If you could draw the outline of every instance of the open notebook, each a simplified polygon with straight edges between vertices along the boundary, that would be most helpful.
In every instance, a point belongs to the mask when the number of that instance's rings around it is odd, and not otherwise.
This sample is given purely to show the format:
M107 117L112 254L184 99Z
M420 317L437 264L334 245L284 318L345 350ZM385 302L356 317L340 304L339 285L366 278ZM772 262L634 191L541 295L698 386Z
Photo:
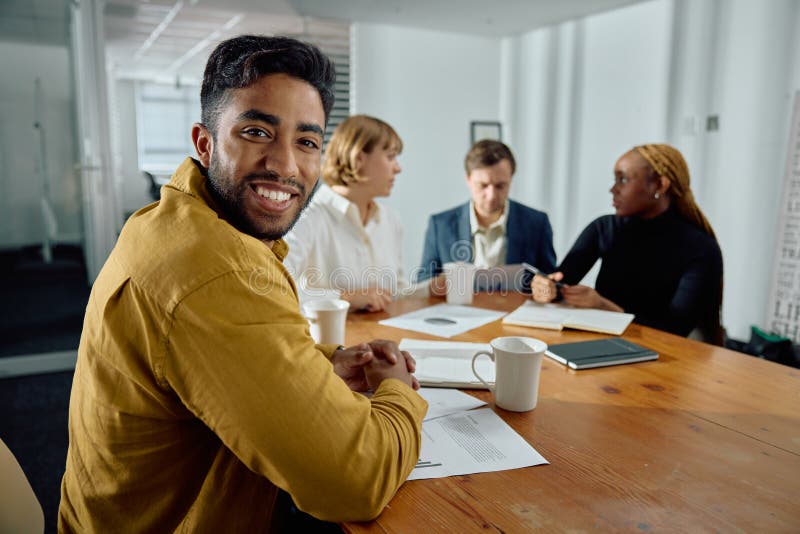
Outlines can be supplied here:
M437 341L403 338L399 346L401 350L407 351L417 360L415 375L422 386L473 389L487 389L476 377L472 371L471 364L473 355L480 350L491 351L491 346L487 343L478 343ZM476 369L488 382L493 383L495 379L495 369L493 363L487 358L479 358L476 364Z
M621 335L634 318L632 314L590 309L579 309L557 304L541 304L529 300L515 310L504 317L503 323L507 324L540 328L558 330L565 328L570 328L617 335Z

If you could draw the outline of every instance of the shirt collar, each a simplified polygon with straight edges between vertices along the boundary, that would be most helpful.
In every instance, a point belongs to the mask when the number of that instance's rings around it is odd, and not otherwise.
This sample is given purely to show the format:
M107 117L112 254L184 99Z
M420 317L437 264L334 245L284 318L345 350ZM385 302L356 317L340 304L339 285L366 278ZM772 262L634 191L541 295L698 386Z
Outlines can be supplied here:
M342 219L346 218L351 211L356 220L361 220L358 208L355 204L343 196L337 193L326 184L321 184L315 195L314 201L324 205L330 206L337 215ZM368 223L373 220L378 224L381 220L381 213L380 204L373 201L367 221Z
M168 186L189 195L202 200L207 204L218 214L224 218L224 214L213 198L208 188L206 172L202 165L196 160L188 156L176 170L172 176Z
M481 227L478 221L475 211L474 202L470 199L469 206L470 232L473 236L481 230L488 231L500 227L505 234L510 203L510 202L507 198L504 206L503 211L499 219L485 228Z

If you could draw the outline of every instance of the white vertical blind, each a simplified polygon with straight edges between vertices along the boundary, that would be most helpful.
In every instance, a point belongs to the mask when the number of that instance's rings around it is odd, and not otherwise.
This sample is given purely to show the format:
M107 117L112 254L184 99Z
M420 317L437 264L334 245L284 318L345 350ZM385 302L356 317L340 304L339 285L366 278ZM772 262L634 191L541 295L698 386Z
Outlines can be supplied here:
M330 115L325 137L325 147L336 127L350 115L350 73L351 59L350 36L351 27L349 23L311 19L306 19L303 33L294 37L314 44L334 62L336 72L335 99L334 105Z

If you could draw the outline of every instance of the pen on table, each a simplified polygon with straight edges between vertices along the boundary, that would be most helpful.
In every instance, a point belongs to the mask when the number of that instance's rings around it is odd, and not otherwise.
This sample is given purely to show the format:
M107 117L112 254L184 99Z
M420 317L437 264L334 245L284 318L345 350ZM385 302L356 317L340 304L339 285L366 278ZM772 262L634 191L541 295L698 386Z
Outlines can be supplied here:
M542 276L548 279L548 275L537 268L525 262L522 262L522 266L527 270L533 273L533 274ZM563 283L559 281L552 281L555 285L556 289L561 289Z

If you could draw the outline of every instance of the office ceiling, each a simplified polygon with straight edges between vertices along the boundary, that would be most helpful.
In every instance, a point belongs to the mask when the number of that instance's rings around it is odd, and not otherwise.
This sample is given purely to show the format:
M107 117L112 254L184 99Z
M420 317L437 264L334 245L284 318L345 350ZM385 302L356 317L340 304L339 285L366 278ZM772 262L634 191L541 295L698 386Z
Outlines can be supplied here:
M387 24L493 37L506 36L616 8L643 0L448 0L105 0L103 9L108 57L115 76L138 79L196 79L200 74L209 49L222 39L242 33L301 35L331 31L350 21ZM69 44L69 5L72 0L0 0L0 39L63 46Z

